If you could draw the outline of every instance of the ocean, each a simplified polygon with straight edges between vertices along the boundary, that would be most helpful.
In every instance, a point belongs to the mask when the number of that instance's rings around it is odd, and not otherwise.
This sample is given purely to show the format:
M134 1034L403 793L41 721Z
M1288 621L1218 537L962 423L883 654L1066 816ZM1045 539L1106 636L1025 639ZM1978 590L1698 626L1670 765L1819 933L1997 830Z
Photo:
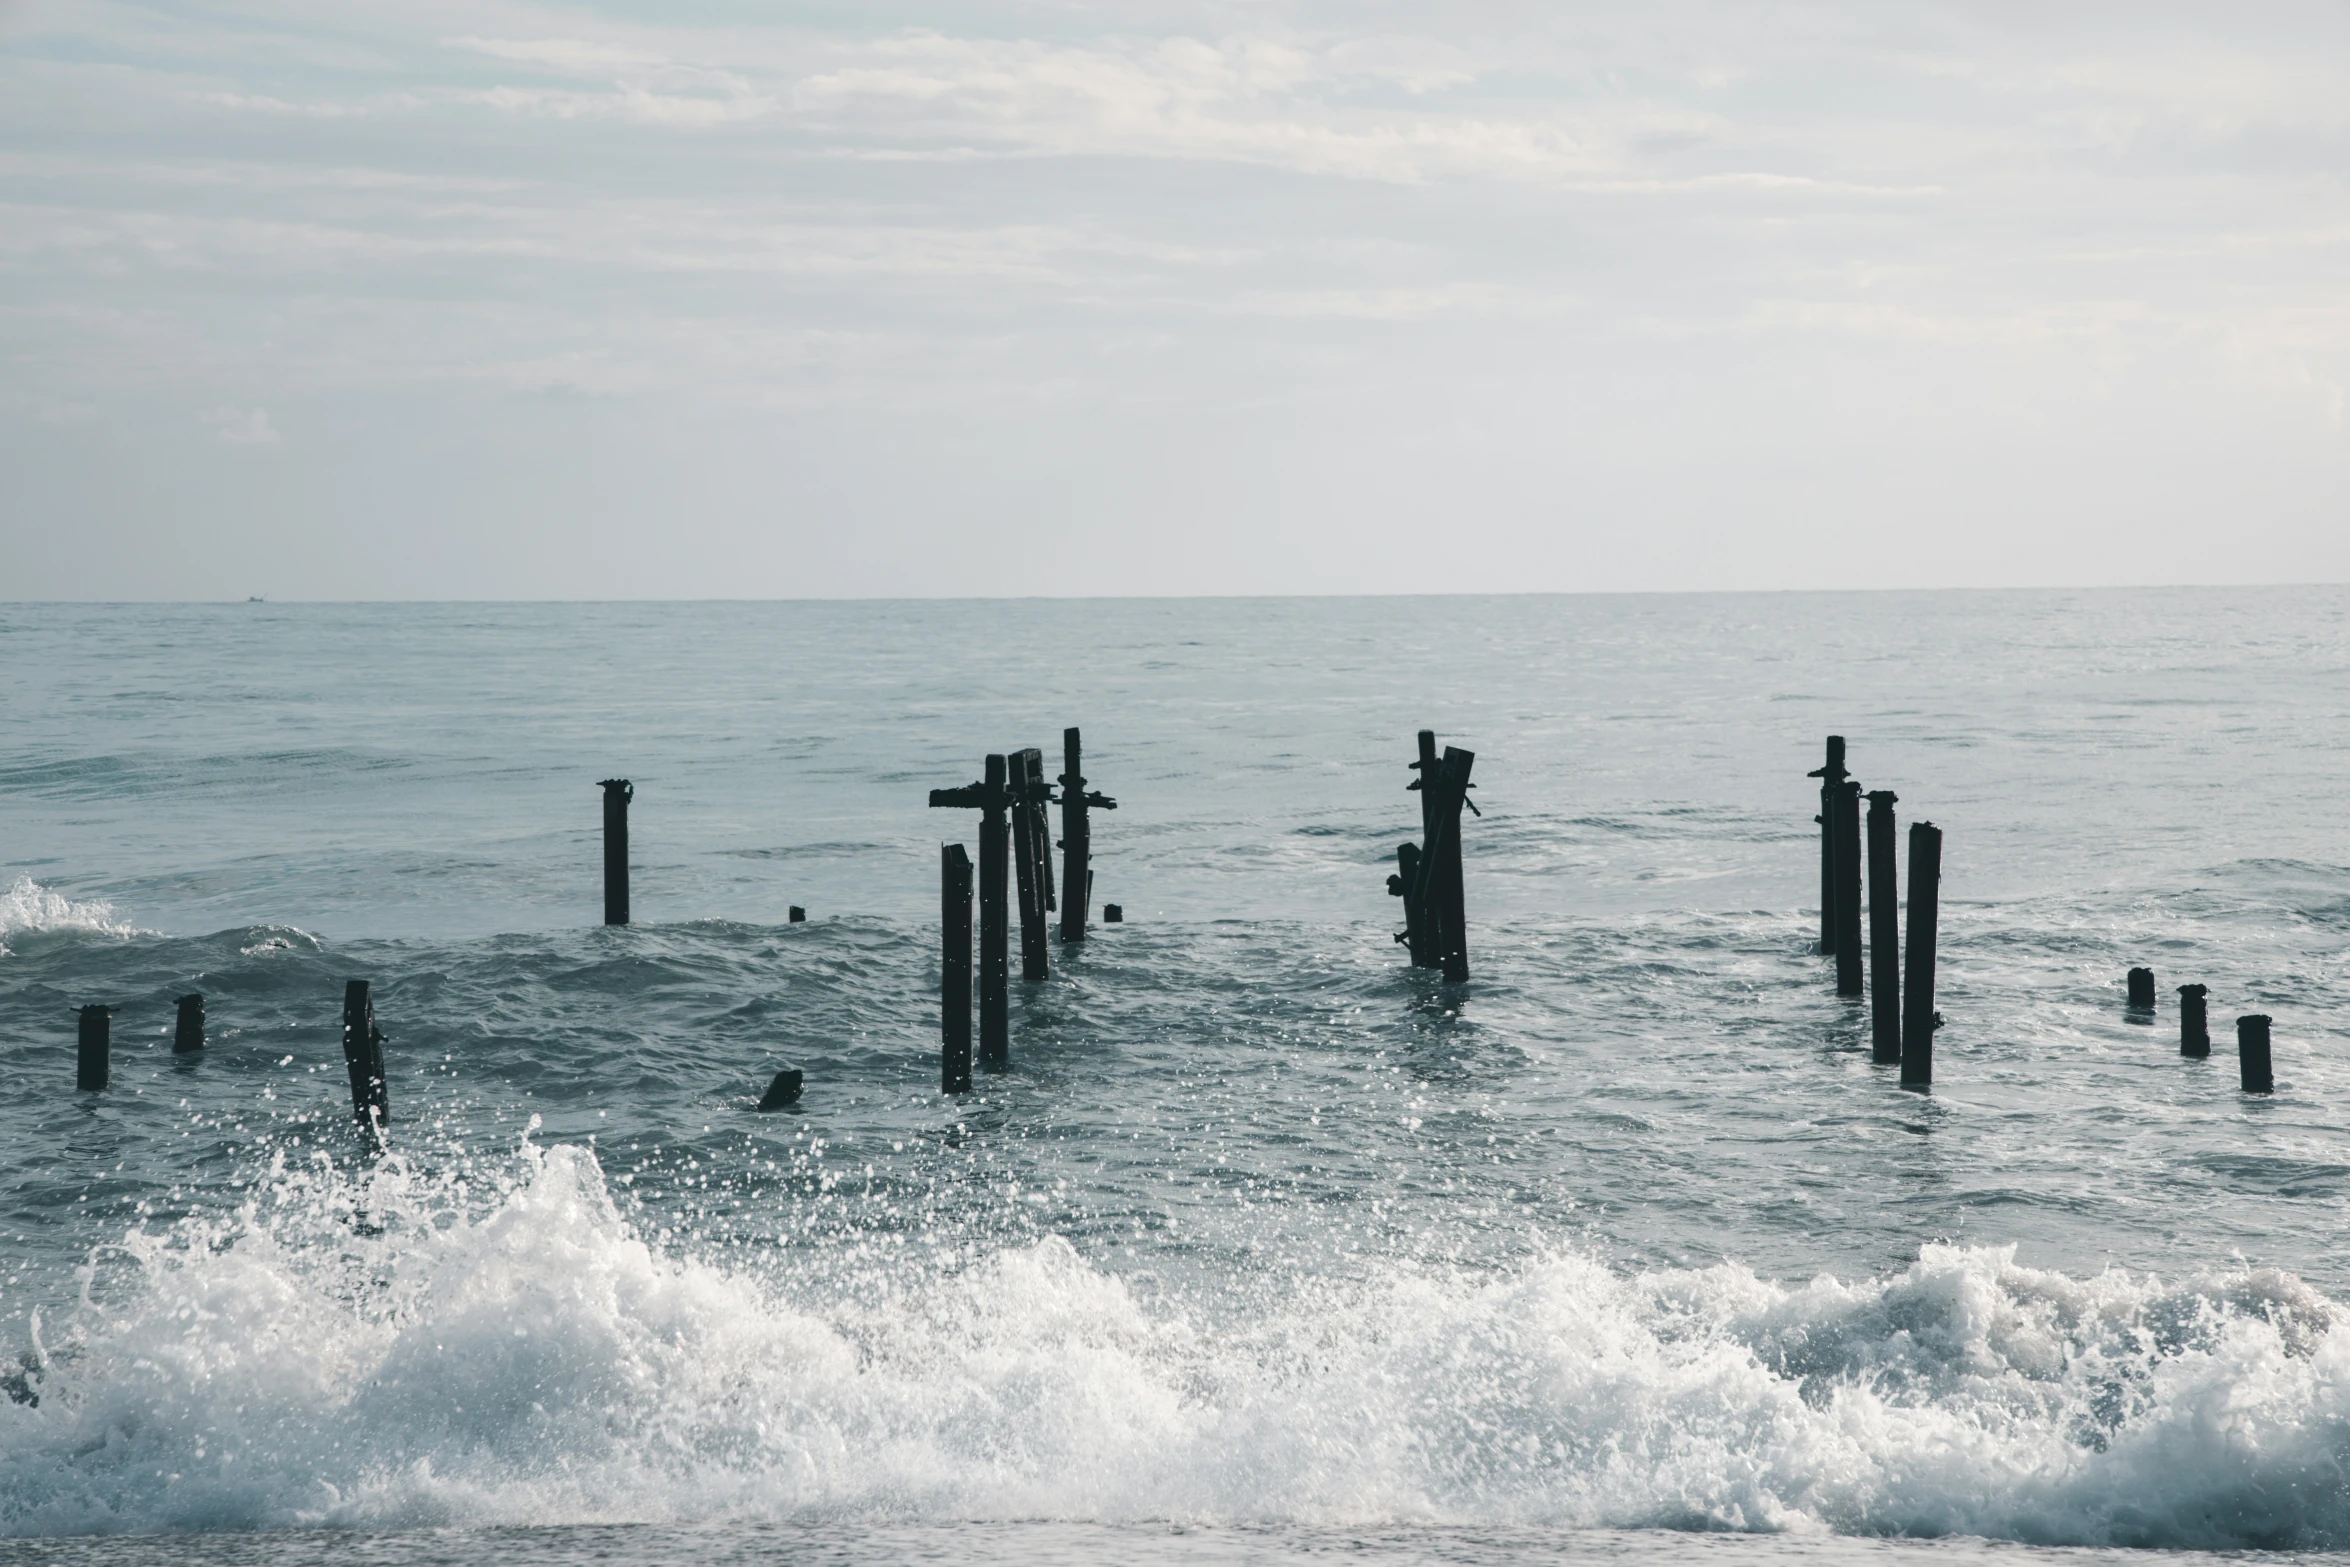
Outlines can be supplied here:
M1394 1562L2105 1561L2127 1552L2350 1550L2350 1133L2349 588L2162 590L1284 600L0 607L0 1562ZM939 1094L938 846L977 841L974 815L925 804L1001 750L1057 747L1070 724L1113 811L1094 816L1095 926L1042 983L1013 980L1010 1070ZM1921 1094L1871 1060L1866 1003L1838 997L1817 941L1817 768L1826 734L1848 736L1853 774L1944 831L1935 1083ZM1464 859L1472 979L1457 986L1407 964L1385 878L1419 822L1409 767L1418 728L1478 755ZM388 1150L356 1135L340 1048L342 988L371 980L390 1080ZM633 925L600 926L601 778L632 778ZM114 1007L112 1087L75 1091L75 1011ZM2274 1017L2276 1091L2238 1089L2232 1023ZM2179 1056L2175 986L2210 986L2213 1055ZM207 997L209 1047L174 1056L173 998ZM760 1114L758 1093L781 1066L806 1073L798 1106ZM2124 1009L2124 972L2157 971L2153 1018Z

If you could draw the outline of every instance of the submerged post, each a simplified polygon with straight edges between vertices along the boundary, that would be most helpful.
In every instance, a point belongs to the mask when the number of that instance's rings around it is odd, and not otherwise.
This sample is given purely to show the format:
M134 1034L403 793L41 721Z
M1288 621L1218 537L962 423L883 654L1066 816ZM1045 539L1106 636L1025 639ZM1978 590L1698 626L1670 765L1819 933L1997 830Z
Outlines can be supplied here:
M376 1025L369 981L351 980L346 982L343 1023L343 1044L356 1120L381 1136L388 1119L388 1094L381 1047L383 1036Z
M1824 767L1807 775L1821 780L1819 815L1815 819L1821 824L1820 931L1818 951L1823 955L1834 954L1836 937L1836 867L1834 794L1836 785L1846 777L1845 760L1846 745L1843 735L1827 736Z
M2273 1091L2270 1029L2272 1020L2268 1015L2241 1015L2237 1021L2241 1090L2247 1093L2268 1093Z
M633 797L633 784L627 779L602 780L604 825L604 924L625 925L630 922L628 865L628 806Z
M77 1091L105 1091L110 1084L110 1042L112 1009L102 1005L85 1005L79 1009L77 1047Z
M1847 779L1839 782L1836 791L1837 920L1836 925L1837 994L1858 997L1863 991L1861 816L1859 802L1861 784Z
M2207 1014L2208 986L2197 983L2178 987L2180 1025L2180 1053L2183 1057L2207 1058L2211 1050Z
M1892 807L1899 797L1890 790L1868 792L1867 843L1869 938L1870 953L1868 979L1872 1018L1872 1060L1882 1064L1897 1064L1902 1057L1899 958L1900 935L1896 864L1896 823Z
M204 995L197 993L177 998L174 1045L174 1054L191 1054L203 1051L206 1046L206 1016Z
M1939 1022L1934 1006L1939 871L1942 833L1932 823L1913 823L1909 835L1909 887L1901 1077L1902 1086L1929 1087L1932 1080L1933 1036Z
M2150 968L2134 967L2129 970L2126 977L2127 1007L2130 1011L2152 1012L2156 1003L2156 986L2154 973Z
M968 1092L971 1087L972 1053L971 1022L973 980L972 865L961 844L942 845L942 952L942 992L941 1092L951 1094Z

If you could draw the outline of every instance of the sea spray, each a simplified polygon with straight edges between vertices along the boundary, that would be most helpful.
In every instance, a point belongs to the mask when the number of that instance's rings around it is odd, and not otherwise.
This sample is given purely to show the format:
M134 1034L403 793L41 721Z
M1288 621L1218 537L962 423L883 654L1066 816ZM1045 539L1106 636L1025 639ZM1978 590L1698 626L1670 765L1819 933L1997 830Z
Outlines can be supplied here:
M1888 1279L1778 1287L1735 1267L1624 1273L1569 1253L1486 1271L1399 1266L1363 1281L1268 1278L1251 1309L1137 1292L1057 1237L990 1251L876 1258L868 1271L702 1262L649 1244L614 1201L588 1148L529 1144L485 1181L278 1158L237 1212L129 1234L109 1255L136 1270L50 1327L36 1402L0 1406L0 1525L12 1533L643 1520L1056 1518L1341 1524L1428 1522L1990 1535L2045 1543L2321 1547L2349 1542L2350 1355L2331 1303L2277 1272L2217 1273L2173 1284L2111 1273L2084 1280L2018 1266L2010 1249L1933 1246Z

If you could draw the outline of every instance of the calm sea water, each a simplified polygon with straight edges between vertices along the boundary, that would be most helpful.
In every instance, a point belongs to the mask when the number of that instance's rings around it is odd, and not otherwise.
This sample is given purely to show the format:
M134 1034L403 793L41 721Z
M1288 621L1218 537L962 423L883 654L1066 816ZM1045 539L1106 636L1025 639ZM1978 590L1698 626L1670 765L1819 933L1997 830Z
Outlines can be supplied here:
M0 1560L274 1562L333 1552L360 1561L1492 1561L1784 1556L2010 1559L2055 1547L2350 1548L2348 1135L2350 590L2324 589L1636 598L601 606L0 607L0 1368ZM1096 817L1097 895L1129 913L1014 999L1014 1068L960 1101L936 1093L936 846L973 828L925 795L1071 723L1117 812ZM1900 1091L1817 957L1813 768L1826 732L1849 735L1854 773L1946 831L1937 1084ZM1466 866L1475 979L1452 988L1405 967L1383 878L1418 817L1406 767L1419 726L1479 753ZM396 1117L384 1159L352 1140L338 1039L341 983L374 980ZM599 778L634 778L635 926L599 928ZM2277 1092L2238 1092L2227 1023L2252 1010L2276 1017ZM72 1091L74 1008L115 1006L115 1086ZM2211 985L2215 1054L2181 1061L2171 989ZM212 1047L174 1059L171 998L208 996ZM796 1112L756 1114L757 1090L784 1063L808 1074ZM2129 966L2155 967L2165 1003L2151 1025L2122 1011Z

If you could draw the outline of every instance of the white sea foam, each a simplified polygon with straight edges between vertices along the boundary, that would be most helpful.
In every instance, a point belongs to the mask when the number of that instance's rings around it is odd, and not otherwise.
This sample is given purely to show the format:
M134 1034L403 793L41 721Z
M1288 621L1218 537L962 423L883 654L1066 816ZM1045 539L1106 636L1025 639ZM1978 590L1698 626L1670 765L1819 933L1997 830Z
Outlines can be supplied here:
M2113 1273L2085 1281L2017 1266L2008 1249L1929 1247L1897 1277L1784 1288L1732 1267L1626 1276L1570 1255L1483 1277L1399 1270L1376 1283L1295 1280L1225 1321L1142 1299L1059 1240L926 1269L878 1259L860 1287L816 1292L787 1264L771 1280L665 1255L629 1229L586 1149L525 1150L506 1192L466 1216L462 1190L387 1169L356 1189L329 1172L284 1170L236 1221L135 1236L93 1259L91 1304L47 1328L38 1404L0 1403L0 1529L12 1532L771 1518L1434 1521L1988 1535L2033 1541L2223 1546L2350 1543L2350 1344L2330 1304L2288 1275L2237 1272L2170 1285Z
M118 936L137 934L136 928L117 920L112 904L102 899L76 901L21 875L0 897L0 954L6 954L5 938L15 934L69 931Z

